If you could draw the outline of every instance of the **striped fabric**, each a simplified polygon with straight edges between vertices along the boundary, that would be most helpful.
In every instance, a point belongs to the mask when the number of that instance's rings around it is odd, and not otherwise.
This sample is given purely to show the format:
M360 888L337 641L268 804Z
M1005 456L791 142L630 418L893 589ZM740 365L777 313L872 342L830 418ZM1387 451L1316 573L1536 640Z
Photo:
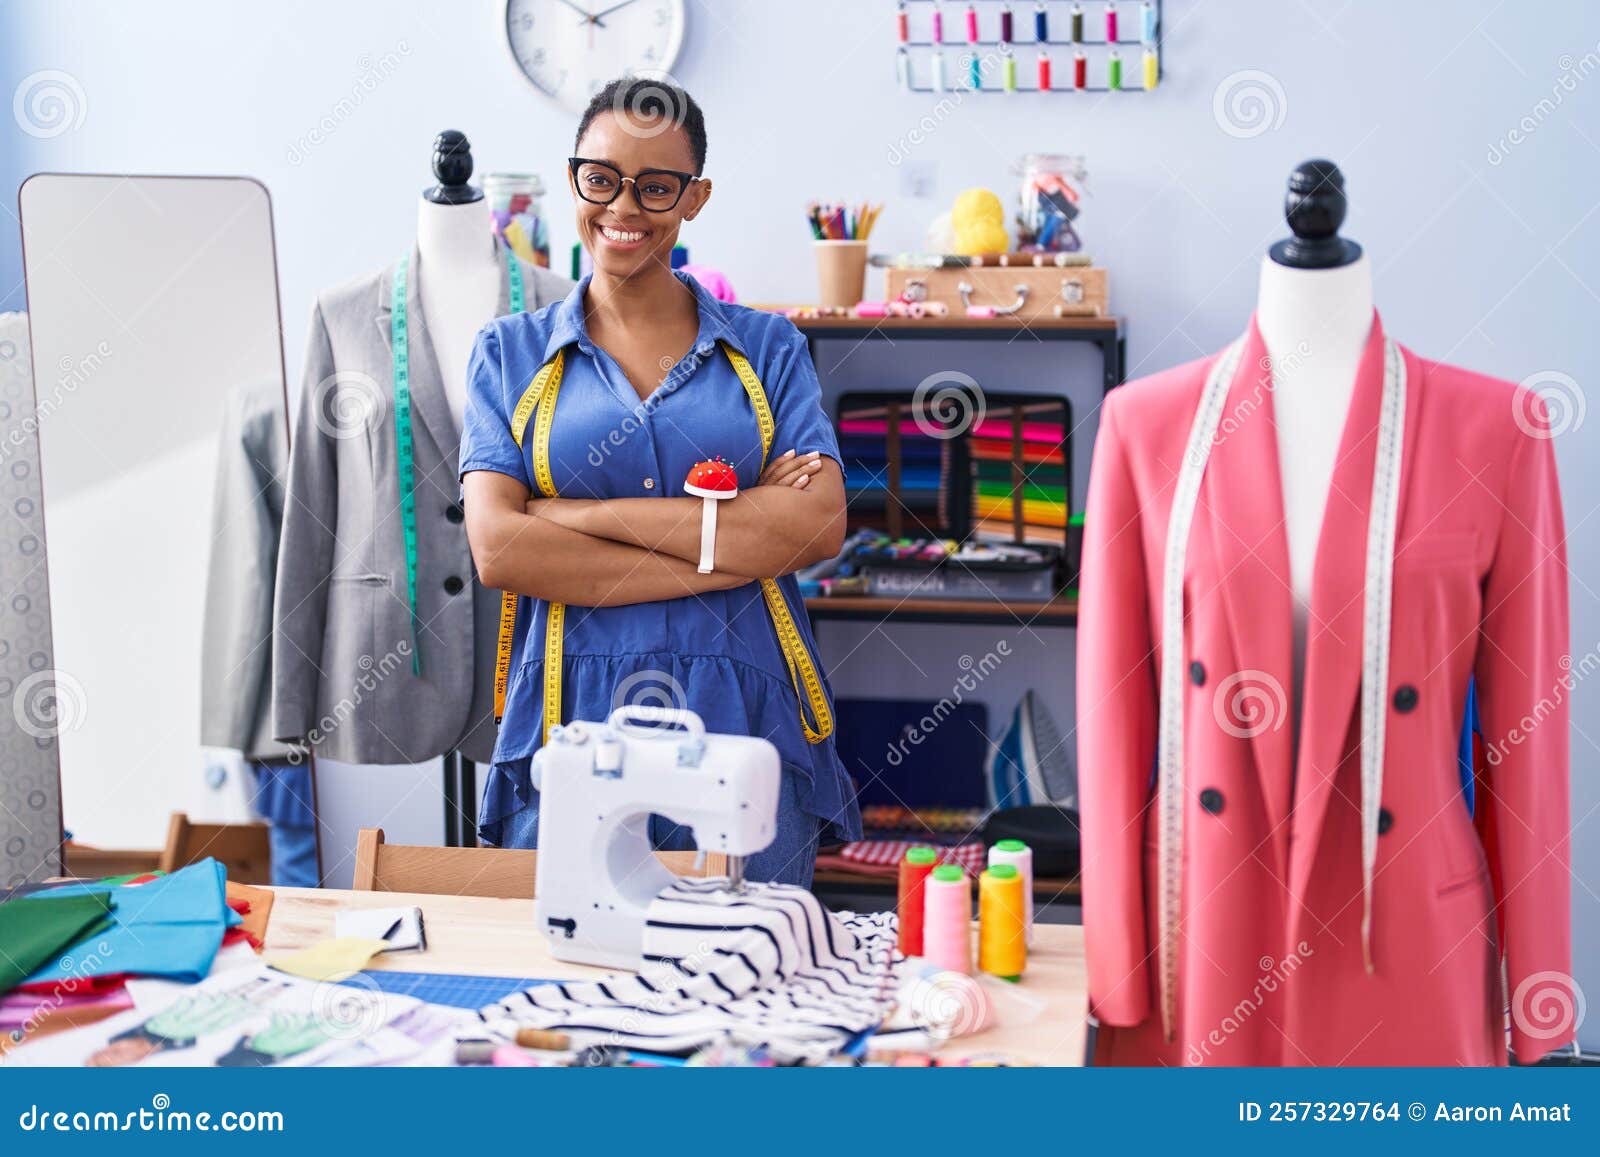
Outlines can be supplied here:
M542 984L514 994L477 1014L490 1031L511 1038L519 1028L532 1027L568 1032L576 1048L600 1044L679 1054L713 1043L765 1048L778 1064L816 1060L837 1052L855 1035L884 1021L894 1000L898 962L894 913L833 915L809 891L792 886L748 884L741 892L728 891L722 880L682 880L664 890L650 907L644 939L645 964L637 975L619 974L601 980Z

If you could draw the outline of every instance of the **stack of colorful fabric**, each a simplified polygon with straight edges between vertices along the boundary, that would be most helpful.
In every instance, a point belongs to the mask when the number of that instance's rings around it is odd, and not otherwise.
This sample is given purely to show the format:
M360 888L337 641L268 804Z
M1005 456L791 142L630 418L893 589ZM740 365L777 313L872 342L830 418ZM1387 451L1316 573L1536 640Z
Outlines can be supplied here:
M939 524L948 457L948 442L934 437L911 419L901 419L899 454L900 461L899 496L901 502L932 526ZM844 417L839 424L840 446L846 485L853 502L864 496L887 496L890 485L887 420L879 409L874 417ZM872 509L882 509L875 503L868 503Z
M1070 432L1059 423L1030 421L1022 424L1023 485L1018 488L1013 469L1015 450L1012 424L1007 420L991 417L977 424L969 444L974 473L974 530L1010 541L1015 539L1014 500L1020 497L1023 506L1024 542L1063 545L1070 512L1070 486L1066 458Z
M168 875L152 874L46 887L0 904L0 994L7 994L0 1019L16 1041L22 1034L77 1024L124 1009L123 987L129 976L152 976L191 983L205 977L230 930L244 923L244 916L228 901L224 867L212 858Z

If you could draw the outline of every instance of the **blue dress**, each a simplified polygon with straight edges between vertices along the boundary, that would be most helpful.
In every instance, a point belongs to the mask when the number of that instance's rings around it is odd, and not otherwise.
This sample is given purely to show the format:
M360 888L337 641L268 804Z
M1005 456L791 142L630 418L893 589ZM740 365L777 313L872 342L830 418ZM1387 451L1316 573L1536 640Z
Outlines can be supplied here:
M617 363L589 340L582 310L587 278L564 301L536 312L497 319L479 334L469 367L460 473L489 469L517 479L533 491L532 436L519 448L510 428L513 409L536 373L561 349L567 354L549 441L549 459L557 495L593 499L679 497L691 465L718 455L735 466L741 489L758 483L762 445L751 401L718 343L725 342L746 356L764 387L776 427L770 454L819 452L839 461L836 436L821 407L820 388L805 340L790 322L778 316L718 302L693 279L679 275L697 296L700 326L695 345L643 402ZM810 880L804 848L820 835L846 840L861 838L854 790L829 738L813 745L803 736L798 699L757 582L729 590L633 606L566 609L561 722L602 720L624 702L686 707L700 714L709 732L767 737L781 753L784 779L778 841L782 864L803 860L802 871L774 871L771 878ZM519 598L504 714L479 818L479 837L498 846L534 846L537 807L529 766L543 735L544 600ZM794 577L779 580L799 632L815 661L816 647Z

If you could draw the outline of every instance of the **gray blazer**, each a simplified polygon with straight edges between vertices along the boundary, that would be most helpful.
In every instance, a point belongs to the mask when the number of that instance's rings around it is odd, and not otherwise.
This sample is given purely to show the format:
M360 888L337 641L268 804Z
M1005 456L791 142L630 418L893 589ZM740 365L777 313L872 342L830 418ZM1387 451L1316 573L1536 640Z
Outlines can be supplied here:
M448 402L417 294L418 256L413 248L407 289L417 544L418 674L414 672L393 406L390 297L396 265L321 294L314 309L291 455L287 500L277 573L273 651L273 736L310 744L319 755L342 761L381 764L415 763L455 749L476 762L489 762L494 745L493 674L500 596L477 583L465 531L458 476L460 432ZM544 269L522 265L527 310L564 299L573 284ZM509 313L508 288L503 274L498 313Z
M244 387L226 400L218 453L201 654L201 744L240 751L250 760L279 761L291 753L288 746L274 741L270 708L274 581L281 530L288 452L284 390L281 379Z

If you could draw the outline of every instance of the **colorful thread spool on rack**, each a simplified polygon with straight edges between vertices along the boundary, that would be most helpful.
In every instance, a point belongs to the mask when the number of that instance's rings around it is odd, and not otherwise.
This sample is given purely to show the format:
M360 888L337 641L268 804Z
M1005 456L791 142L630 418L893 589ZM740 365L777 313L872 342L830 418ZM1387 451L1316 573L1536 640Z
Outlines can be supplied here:
M1027 934L1022 876L1014 864L993 864L981 875L979 883L979 970L1006 979L1018 979L1026 968L1027 952Z
M966 872L957 865L945 864L935 868L924 883L924 900L923 957L938 968L969 975L972 971L971 920L971 890Z
M1013 0L971 0L961 8L961 22L947 34L940 0L898 0L894 12L897 82L902 91L936 93L955 91L1002 93L1055 92L1120 93L1151 92L1159 85L1163 73L1162 0L1139 0L1135 12L1132 0L1072 0L1035 0L1032 25L1016 19ZM1051 50L1059 45L1071 49L1071 76L1053 84ZM1024 87L1017 48L1029 44L1034 52L1033 85ZM962 46L954 76L943 56L951 45ZM1130 62L1118 50L1120 46L1139 47L1141 54ZM1066 19L1052 22L1052 8Z

